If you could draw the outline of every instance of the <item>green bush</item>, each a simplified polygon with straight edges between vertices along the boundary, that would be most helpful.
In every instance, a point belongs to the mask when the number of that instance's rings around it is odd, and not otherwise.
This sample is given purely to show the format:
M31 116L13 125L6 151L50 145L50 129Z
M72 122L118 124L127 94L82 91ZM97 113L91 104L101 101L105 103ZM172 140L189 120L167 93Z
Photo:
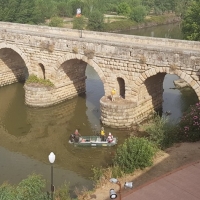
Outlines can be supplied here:
M26 81L26 84L36 83L42 85L46 86L50 86L51 87L55 85L49 80L47 79L41 79L39 78L35 75L30 75Z
M135 170L138 169L142 169L148 166L151 166L153 162L153 158L157 150L154 144L149 141L145 138L129 137L131 138L126 139L124 143L117 148L116 154L113 160L114 164L120 167L124 173L131 173Z
M184 113L179 123L178 133L179 139L180 141L185 142L192 142L199 141L200 139L200 103L196 103L195 105L191 105L188 111Z
M3 183L0 187L0 199L3 200L26 200L48 200L48 196L46 192L44 192L44 190L46 183L44 179L39 175L37 175L33 174L33 175L28 176L28 178L23 180L16 186L12 186L6 183Z
M70 193L70 186L69 188L70 184L65 182L65 183L56 190L55 195L54 194L55 199L64 200L71 200Z
M155 114L152 118L150 122L142 126L143 130L146 131L148 135L148 139L157 145L158 148L164 149L171 146L175 142L177 142L177 132L176 125L172 124L169 123L168 119L164 117L160 117L159 115Z
M62 18L55 16L51 18L49 24L49 26L54 27L63 27L64 26L64 22Z

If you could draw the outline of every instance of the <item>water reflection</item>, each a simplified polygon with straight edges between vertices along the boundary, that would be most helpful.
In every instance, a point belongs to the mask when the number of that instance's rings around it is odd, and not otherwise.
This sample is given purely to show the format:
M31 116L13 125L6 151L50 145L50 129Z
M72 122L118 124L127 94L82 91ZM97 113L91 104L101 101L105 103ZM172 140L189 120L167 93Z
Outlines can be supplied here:
M123 31L119 32L122 34L135 35L143 36L154 37L166 38L177 39L182 39L183 37L183 35L181 31L181 27L180 23L175 23L173 24L159 25L159 26L143 28L144 29L137 29L133 30Z
M75 185L86 186L91 188L93 183L89 179L91 176L91 166L106 166L110 163L111 159L114 154L116 147L94 148L76 148L72 145L68 143L69 136L77 127L82 135L93 135L100 131L100 105L99 100L104 94L103 85L97 74L92 67L87 67L86 74L88 78L86 81L86 94L75 98L54 106L46 108L35 108L27 107L24 103L24 93L23 84L19 83L0 88L0 138L1 136L0 144L1 148L0 155L4 162L1 162L1 172L5 175L0 177L0 184L7 180L12 183L17 183L28 175L34 172L41 174L50 182L48 156L50 152L54 152L56 156L55 167L55 184L59 185L66 181L71 183L71 188ZM105 128L106 132L110 131L119 138L119 143L121 143L127 135L126 132Z

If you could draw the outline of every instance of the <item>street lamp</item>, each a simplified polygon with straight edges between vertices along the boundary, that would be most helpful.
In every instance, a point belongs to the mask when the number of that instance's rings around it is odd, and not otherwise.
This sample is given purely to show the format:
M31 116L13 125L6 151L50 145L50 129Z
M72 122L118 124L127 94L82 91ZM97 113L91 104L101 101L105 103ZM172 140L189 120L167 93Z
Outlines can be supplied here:
M49 159L50 164L51 162L51 199L53 200L54 187L53 182L53 164L55 161L55 154L52 152L51 152L48 157Z
M117 179L113 178L111 178L110 181L111 183L115 183L115 184L119 185L119 200L121 200L121 184ZM110 199L116 199L117 197L117 195L115 191L113 190L115 189L110 189ZM127 188L133 188L133 182L125 182L124 187Z

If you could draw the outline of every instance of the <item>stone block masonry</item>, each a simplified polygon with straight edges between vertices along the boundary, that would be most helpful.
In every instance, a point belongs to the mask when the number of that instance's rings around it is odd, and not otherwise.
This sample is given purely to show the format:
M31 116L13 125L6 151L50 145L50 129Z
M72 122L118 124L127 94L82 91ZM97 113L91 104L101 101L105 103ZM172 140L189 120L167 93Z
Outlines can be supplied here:
M103 84L105 96L100 99L101 113L102 124L117 128L128 128L133 124L141 123L150 113L160 108L162 104L163 82L165 74L173 74L177 75L193 88L200 100L200 83L199 79L200 61L200 42L194 41L173 40L166 38L157 38L136 36L86 31L82 30L82 37L80 37L80 31L71 29L59 28L0 22L0 86L11 84L20 80L26 80L27 76L33 74L40 78L49 79L55 86L51 88L39 87L33 84L25 84L25 103L30 106L37 107L45 107L53 105L74 97L79 94L85 92L85 71L87 64L94 68ZM113 87L117 88L117 97L120 96L120 102L111 102L107 100Z

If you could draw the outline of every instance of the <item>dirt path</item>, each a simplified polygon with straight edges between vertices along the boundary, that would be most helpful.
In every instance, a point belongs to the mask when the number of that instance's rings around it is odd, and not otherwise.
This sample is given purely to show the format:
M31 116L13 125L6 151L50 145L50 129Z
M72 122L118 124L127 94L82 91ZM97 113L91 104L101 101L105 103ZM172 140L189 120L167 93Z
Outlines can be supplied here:
M137 171L131 175L130 175L118 180L123 184L127 181L133 181L134 185L134 188L143 185L143 184L156 178L173 170L190 163L200 160L200 142L195 142L197 143L183 143L177 144L170 148L169 148L164 152L160 152L156 158L155 157L154 165L142 171L141 170ZM106 200L110 199L109 196L109 191L111 188L117 190L120 188L117 184L113 184L108 181L107 183L99 188L88 198L86 199L95 200ZM122 195L123 197L123 193L127 192L123 187L122 189Z

